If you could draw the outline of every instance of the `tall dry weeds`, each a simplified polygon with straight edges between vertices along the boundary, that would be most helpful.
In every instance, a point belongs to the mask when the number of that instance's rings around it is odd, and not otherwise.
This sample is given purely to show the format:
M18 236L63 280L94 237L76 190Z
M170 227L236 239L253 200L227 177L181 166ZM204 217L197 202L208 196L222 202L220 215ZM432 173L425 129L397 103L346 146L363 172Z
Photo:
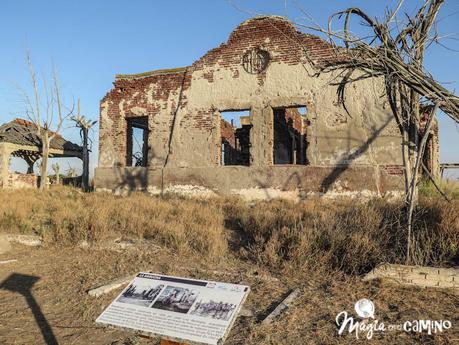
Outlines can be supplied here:
M226 210L226 217L231 219L231 224L236 224L241 234L242 256L273 269L285 269L293 272L306 268L339 270L351 274L360 274L368 271L382 262L403 263L406 249L406 233L403 227L401 205L378 200L366 203L313 201L303 204L296 204L280 200L269 202L261 202L251 208L243 207L236 210L231 204ZM414 260L416 264L441 266L459 264L459 202L447 203L440 200L427 200L422 202L416 213L413 235Z
M281 200L262 202L250 205L237 198L198 200L174 198L158 198L138 193L124 198L102 193L82 194L69 188L59 188L42 193L32 190L0 191L0 231L4 233L18 232L40 234L46 242L62 245L72 245L84 240L91 242L102 241L115 236L132 236L150 240L154 243L168 248L180 255L198 255L211 259L220 259L229 253L237 258L247 260L275 271L294 274L299 271L313 268L317 270L338 270L348 274L361 274L384 262L399 263L405 262L406 234L403 227L401 205L380 200L375 200L365 203L356 203L352 201L329 201L313 200L298 204ZM440 266L459 265L459 200L448 204L440 199L424 199L416 211L413 235L414 260L417 264Z
M226 253L226 243L224 227L223 214L210 204L203 204L190 200L182 200L178 199L164 200L143 194L134 194L129 197L119 197L109 194L81 194L71 189L61 188L42 193L32 190L12 191L1 191L0 196L0 232L36 233L41 236L48 242L63 244L75 244L84 240L92 242L100 241L115 236L123 235L149 239L180 254L196 253L213 259Z

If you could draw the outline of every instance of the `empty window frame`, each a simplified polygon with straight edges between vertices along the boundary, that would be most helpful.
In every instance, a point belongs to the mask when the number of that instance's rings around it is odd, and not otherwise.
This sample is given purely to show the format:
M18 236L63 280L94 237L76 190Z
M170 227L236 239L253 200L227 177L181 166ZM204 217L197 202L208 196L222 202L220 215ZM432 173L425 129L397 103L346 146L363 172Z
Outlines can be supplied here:
M148 117L141 117L131 118L127 119L127 141L126 164L128 166L146 167L148 163L148 138L149 134L148 123Z
M310 124L306 118L307 111L305 106L298 107L287 107L273 108L273 164L284 164L305 165L309 163L306 155L307 144L306 127Z
M240 110L236 111L220 111L221 116L220 120L221 128L221 165L228 166L234 165L249 166L250 164L250 131L252 127L249 110Z

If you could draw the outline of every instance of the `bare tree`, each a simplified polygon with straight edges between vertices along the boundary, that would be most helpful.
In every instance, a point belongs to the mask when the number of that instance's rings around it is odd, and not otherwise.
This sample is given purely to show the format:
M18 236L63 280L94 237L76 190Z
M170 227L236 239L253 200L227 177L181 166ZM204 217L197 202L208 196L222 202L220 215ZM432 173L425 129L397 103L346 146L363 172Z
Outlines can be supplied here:
M55 181L56 185L59 185L60 183L60 165L57 163L51 165L52 169L55 175Z
M417 190L422 162L429 133L438 109L440 108L455 121L459 123L459 98L438 83L424 67L424 57L426 49L433 43L437 42L441 39L436 30L436 19L444 0L425 0L414 16L405 13L405 20L398 19L398 14L404 5L404 0L399 0L397 7L393 10L387 10L383 19L373 18L358 8L351 8L332 14L329 19L328 29L306 26L326 34L335 48L338 57L321 67L319 73L328 72L335 72L339 75L334 83L338 88L338 99L345 107L345 89L351 83L368 78L383 77L385 82L385 89L392 112L396 120L403 140L402 152L405 175L405 199L407 215L407 246L406 261L412 261L412 239L413 213L418 201ZM364 37L352 33L350 29L351 20L354 16L370 30L369 35ZM342 30L333 30L333 21L340 18L344 21ZM421 107L429 113L425 127L421 123Z
M76 127L80 128L80 135L82 139L83 143L83 164L82 183L82 187L83 191L88 192L89 190L89 154L90 150L89 145L89 130L98 122L87 119L84 116L80 114L80 101L78 98L78 114L71 117L71 120L75 122Z
M66 172L66 177L70 177L72 178L77 176L77 174L76 169L68 164L68 168Z
M51 88L49 88L45 78L43 78L43 84L39 85L36 74L31 61L30 53L27 53L27 63L33 89L33 97L29 97L27 93L23 91L24 100L26 107L25 111L28 119L33 123L35 133L40 140L42 160L40 167L40 190L48 188L48 161L51 141L58 135L62 128L66 118L72 114L73 109L67 109L62 103L61 90L56 70L53 67Z

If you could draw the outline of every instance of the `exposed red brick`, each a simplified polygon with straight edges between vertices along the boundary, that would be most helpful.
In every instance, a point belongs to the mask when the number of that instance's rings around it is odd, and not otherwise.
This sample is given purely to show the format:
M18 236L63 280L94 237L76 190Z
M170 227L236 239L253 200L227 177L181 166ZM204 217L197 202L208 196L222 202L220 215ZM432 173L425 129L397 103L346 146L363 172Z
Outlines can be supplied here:
M241 24L231 33L227 42L211 50L187 68L168 71L162 71L154 75L145 74L136 76L119 76L114 83L114 88L103 98L102 102L108 104L107 113L112 125L110 131L105 125L104 121L100 120L100 133L99 150L103 151L104 143L109 139L114 143L120 162L124 162L126 153L126 118L138 116L148 116L151 120L167 106L171 108L170 117L164 120L162 124L168 128L172 125L174 113L178 105L181 110L187 105L187 98L186 91L191 86L193 73L206 69L202 77L210 83L214 83L214 72L220 69L230 69L233 73L233 78L238 78L243 55L250 49L257 48L270 52L270 63L280 62L291 65L298 65L308 61L314 66L319 66L331 60L338 59L345 59L345 56L331 45L318 37L307 35L296 30L292 23L284 18L271 16L251 19ZM214 129L214 109L209 109L184 115L181 125L185 123L191 128L198 128L204 131ZM266 77L266 70L257 75L258 84L262 86ZM131 110L135 107L145 108L145 113L139 115ZM124 112L123 118L120 109L121 104ZM179 105L177 104L180 94L182 94ZM152 102L148 101L147 95L152 98Z
M385 171L390 175L395 175L402 176L404 173L404 167L401 165L387 165L383 167L384 171Z

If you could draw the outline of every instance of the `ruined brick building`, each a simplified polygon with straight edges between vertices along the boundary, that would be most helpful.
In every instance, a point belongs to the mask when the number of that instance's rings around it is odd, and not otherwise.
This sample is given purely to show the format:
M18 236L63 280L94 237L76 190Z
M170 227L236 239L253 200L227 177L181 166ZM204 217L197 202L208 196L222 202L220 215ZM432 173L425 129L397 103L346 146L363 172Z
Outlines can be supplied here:
M153 193L172 191L213 194L236 194L251 198L285 197L295 199L315 195L384 195L396 193L403 188L403 176L400 134L383 91L382 79L365 80L354 83L346 90L346 103L349 114L337 100L333 74L317 74L319 67L332 59L344 59L328 43L317 37L298 32L286 18L270 16L253 18L242 23L231 33L227 42L212 50L188 67L154 71L131 75L117 75L113 89L101 100L100 121L99 164L95 174L95 186L98 190L123 188L148 190ZM244 111L235 121L226 119L225 114ZM432 157L433 165L439 157Z
M34 174L34 165L38 160L42 158L42 146L40 138L37 136L35 126L32 122L24 119L16 119L0 126L0 188L34 188L39 185L40 177ZM65 158L74 157L82 159L83 148L67 140L57 133L51 133L55 135L50 143L49 158ZM22 158L27 164L27 172L25 173L10 171L10 159L14 157ZM74 185L77 179L68 178L65 183Z

